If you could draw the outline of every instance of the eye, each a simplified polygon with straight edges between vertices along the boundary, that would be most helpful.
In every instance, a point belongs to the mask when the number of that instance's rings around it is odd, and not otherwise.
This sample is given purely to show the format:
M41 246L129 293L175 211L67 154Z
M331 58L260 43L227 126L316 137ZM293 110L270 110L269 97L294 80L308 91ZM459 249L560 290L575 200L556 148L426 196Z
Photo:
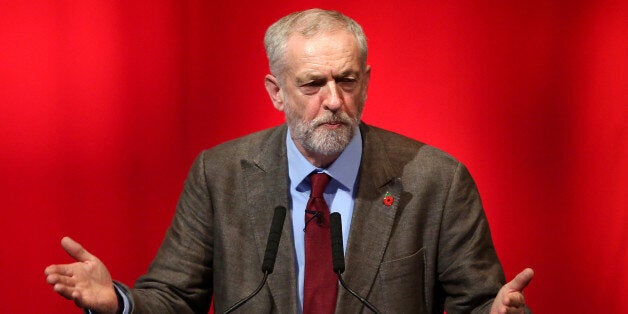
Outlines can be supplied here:
M298 87L301 91L301 92L308 95L317 93L325 84L325 80L315 80L303 84Z
M354 77L341 77L336 80L336 82L343 90L348 92L352 91L356 88L358 83L358 79Z

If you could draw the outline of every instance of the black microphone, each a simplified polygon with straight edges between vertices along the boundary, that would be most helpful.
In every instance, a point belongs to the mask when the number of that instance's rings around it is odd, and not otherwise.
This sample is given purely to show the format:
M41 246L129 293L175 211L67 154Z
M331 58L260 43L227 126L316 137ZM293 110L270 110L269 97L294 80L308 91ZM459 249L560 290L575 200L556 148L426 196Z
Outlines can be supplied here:
M341 217L340 213L335 212L330 214L330 230L331 236L332 256L333 270L337 275L339 281L343 288L349 292L373 312L379 314L379 310L372 305L368 300L359 296L346 285L341 276L345 269L343 246Z
M334 273L341 275L345 269L344 257L343 246L343 241L342 228L341 217L340 213L335 212L330 214L330 225L331 241L332 257L333 269Z
M268 238L262 266L262 270L264 274L263 279L255 291L245 298L237 302L226 310L224 314L230 313L238 308L248 301L258 293L264 285L269 274L273 273L279 242L280 240L286 213L286 208L282 206L275 207Z
M273 272L279 243L281 236L283 226L286 213L286 208L282 206L277 206L275 209L274 214L269 233L266 249L262 266L262 271L265 273L270 274Z

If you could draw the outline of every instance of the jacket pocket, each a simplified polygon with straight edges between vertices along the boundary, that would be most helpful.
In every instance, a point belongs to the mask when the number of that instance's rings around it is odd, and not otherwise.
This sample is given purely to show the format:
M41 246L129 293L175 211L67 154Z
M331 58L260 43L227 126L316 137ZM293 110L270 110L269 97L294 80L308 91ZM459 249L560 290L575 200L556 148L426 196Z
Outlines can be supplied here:
M385 313L425 313L424 283L425 273L425 248L421 248L416 252L406 257L389 261L383 262L380 267L380 285L379 285L385 306L381 311Z

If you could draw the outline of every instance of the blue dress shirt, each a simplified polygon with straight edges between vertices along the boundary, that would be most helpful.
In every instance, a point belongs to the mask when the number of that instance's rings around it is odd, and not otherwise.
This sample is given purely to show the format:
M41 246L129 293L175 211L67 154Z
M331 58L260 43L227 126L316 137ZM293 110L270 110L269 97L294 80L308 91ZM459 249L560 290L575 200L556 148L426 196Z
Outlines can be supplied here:
M310 194L310 184L308 176L313 172L325 172L332 178L325 191L324 196L331 212L337 212L341 214L343 237L343 248L346 248L354 205L354 195L362 152L362 144L361 133L358 129L349 144L337 159L326 169L317 168L304 158L292 140L289 130L286 140L291 202L291 213L296 259L296 268L298 287L298 311L302 313L305 263L304 230L305 222L305 210Z

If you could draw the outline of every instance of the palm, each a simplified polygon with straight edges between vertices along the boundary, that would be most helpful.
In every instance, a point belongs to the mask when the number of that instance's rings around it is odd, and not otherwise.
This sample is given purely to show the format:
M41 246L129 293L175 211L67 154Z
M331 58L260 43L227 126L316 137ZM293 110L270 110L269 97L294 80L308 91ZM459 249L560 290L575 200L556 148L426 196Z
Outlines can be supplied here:
M46 268L47 281L53 286L55 291L66 298L74 301L79 307L92 309L92 312L99 313L115 312L117 308L117 299L110 274L104 264L97 258L89 253L80 244L67 237L62 240L62 246L71 257L78 261L74 263L61 265L52 265Z

